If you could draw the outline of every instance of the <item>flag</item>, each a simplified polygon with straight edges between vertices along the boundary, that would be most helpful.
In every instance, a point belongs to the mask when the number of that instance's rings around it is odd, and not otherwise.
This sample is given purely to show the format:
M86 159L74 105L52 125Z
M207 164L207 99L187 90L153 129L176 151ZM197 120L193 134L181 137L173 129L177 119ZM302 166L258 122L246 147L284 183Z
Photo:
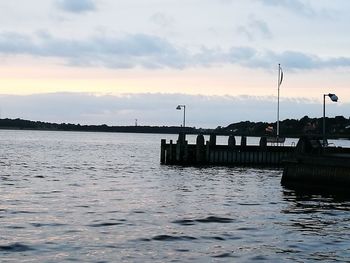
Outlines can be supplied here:
M283 77L283 72L281 66L280 68L280 73L281 71L280 76L279 85L283 84L282 83Z
M273 126L269 126L264 130L267 132L272 133L274 129L273 130Z

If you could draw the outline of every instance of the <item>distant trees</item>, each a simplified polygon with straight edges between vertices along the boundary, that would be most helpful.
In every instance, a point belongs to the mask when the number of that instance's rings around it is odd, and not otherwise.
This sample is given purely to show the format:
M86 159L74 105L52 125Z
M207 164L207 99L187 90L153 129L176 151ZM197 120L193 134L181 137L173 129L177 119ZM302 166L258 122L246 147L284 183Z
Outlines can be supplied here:
M44 122L19 119L0 119L0 129L12 129L45 130L50 130L73 131L82 131L105 132L121 132L144 133L172 133L174 134L185 131L187 133L197 133L197 129L189 127L184 128L177 126L165 126L161 127L157 126L109 126L105 124L99 125L85 125L66 123L62 123L60 124Z
M281 136L290 137L298 137L302 135L311 134L322 134L323 124L323 118L310 118L307 116L305 116L299 120L293 119L286 119L280 122L280 132ZM242 122L236 123L231 124L226 127L221 129L221 132L225 131L228 132L230 131L237 135L258 136L271 135L275 134L276 123L259 122L253 122L246 121ZM337 116L334 118L326 118L326 132L328 136L339 137L350 137L350 119L348 119L343 116ZM270 127L273 127L273 130L271 131Z
M219 126L215 129L206 129L190 127L185 128L177 126L109 126L105 124L101 125L85 125L66 123L60 123L62 124L26 120L20 119L0 119L0 129L21 129L44 130L80 131L109 132L153 133L161 133L176 134L184 131L189 134L197 134L201 133L206 134L212 133L221 134L228 134L252 136L270 136L275 134L276 123L243 121L241 122L231 124L226 127ZM293 119L286 119L280 122L280 135L286 137L298 137L307 134L322 134L323 118L311 118L305 116L299 120ZM350 138L350 120L342 116L337 116L333 118L326 118L326 132L329 137L339 137Z

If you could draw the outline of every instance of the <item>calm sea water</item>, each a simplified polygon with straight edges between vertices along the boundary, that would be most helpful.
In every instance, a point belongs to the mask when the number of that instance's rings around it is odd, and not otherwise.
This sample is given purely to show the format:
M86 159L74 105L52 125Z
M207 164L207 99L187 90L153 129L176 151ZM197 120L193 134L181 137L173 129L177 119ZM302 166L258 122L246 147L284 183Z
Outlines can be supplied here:
M350 200L329 195L301 194L280 185L282 171L244 168L211 167L199 168L194 167L160 166L159 161L160 138L176 139L176 136L139 134L58 132L30 131L0 131L0 262L7 262L256 262L277 262L350 261Z

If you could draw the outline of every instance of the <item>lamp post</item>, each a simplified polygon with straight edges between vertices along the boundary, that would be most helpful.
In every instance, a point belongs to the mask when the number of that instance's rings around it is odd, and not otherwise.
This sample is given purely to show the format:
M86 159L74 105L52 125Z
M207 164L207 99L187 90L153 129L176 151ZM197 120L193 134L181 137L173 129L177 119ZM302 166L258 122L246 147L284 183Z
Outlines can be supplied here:
M326 145L326 140L325 123L325 99L327 95L331 100L331 101L336 102L338 101L338 97L334 94L330 93L326 94L323 94L323 147L327 146Z
M182 107L184 109L183 120L183 126L185 129L185 117L186 105L179 105L175 108L178 110L181 110Z

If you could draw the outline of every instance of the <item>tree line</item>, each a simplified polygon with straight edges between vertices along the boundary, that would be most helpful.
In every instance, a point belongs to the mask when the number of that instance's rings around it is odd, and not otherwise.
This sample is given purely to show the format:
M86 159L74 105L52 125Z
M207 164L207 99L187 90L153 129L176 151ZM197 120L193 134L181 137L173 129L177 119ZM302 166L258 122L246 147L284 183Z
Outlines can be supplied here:
M235 135L256 136L274 136L276 131L276 123L243 121L231 124L225 127L218 126L216 129L207 129L191 127L167 126L109 126L105 124L99 125L85 125L66 123L53 123L20 119L7 119L0 119L0 129L42 130L71 131L110 132L148 133L155 133L176 134L182 132L190 134L209 134L213 133L221 135L227 135L231 134ZM318 135L322 134L323 124L323 118L311 118L305 116L300 119L287 119L280 121L280 136L287 137L298 137L304 135L311 134ZM335 138L337 137L350 138L350 119L341 116L337 116L333 118L326 118L326 132L328 137Z

